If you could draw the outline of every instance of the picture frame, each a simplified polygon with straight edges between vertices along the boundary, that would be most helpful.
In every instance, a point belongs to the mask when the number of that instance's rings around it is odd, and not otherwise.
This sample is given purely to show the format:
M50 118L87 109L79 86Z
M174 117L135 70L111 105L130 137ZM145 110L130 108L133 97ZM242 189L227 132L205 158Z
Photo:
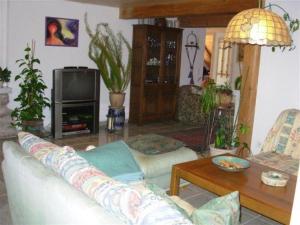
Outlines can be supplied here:
M56 17L45 17L45 46L52 46L73 47L78 47L79 27L79 20L77 19L62 18Z

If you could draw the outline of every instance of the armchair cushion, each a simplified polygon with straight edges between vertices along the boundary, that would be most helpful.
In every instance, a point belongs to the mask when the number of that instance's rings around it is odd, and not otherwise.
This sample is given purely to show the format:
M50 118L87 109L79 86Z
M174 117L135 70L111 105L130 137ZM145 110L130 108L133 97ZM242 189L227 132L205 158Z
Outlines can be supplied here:
M288 174L296 175L296 177L298 173L299 161L298 159L295 159L288 155L276 153L274 152L263 152L259 154L251 157L250 156L249 160L269 167L275 169L282 171Z
M300 110L294 109L289 109L282 112L277 119L275 123L269 132L262 148L262 152L274 152L282 154L289 155L295 159L300 159Z

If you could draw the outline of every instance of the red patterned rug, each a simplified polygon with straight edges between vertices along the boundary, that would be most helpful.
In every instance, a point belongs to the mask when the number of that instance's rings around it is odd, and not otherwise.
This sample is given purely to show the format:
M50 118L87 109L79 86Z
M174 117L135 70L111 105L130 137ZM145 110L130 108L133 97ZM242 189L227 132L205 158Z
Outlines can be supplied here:
M201 128L194 128L194 129L179 131L173 133L165 134L166 136L171 137L175 139L179 140L185 143L187 146L188 147L196 151L198 151L202 148L201 147L205 146L205 129Z

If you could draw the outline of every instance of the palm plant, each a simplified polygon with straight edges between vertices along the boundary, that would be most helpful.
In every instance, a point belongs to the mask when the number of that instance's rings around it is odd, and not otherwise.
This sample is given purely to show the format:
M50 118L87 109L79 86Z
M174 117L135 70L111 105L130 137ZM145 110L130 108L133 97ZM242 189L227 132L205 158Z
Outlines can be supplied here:
M89 46L89 54L90 59L94 61L98 68L105 84L107 88L110 92L117 93L123 93L127 88L130 80L131 68L132 54L132 50L130 45L121 32L115 34L109 26L105 23L101 23L97 24L95 32L92 32L87 22L87 15L86 13L85 18L86 29L88 34L91 39ZM123 50L124 46L126 47L128 54L127 62L123 64Z

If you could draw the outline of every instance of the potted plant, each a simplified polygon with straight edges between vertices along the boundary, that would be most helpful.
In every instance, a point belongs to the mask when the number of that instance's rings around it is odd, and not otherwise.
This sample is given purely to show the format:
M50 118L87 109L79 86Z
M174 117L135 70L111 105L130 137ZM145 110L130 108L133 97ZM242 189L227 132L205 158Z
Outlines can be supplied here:
M39 69L35 68L35 64L40 64L40 60L37 58L35 58L35 44L33 41L31 47L27 44L27 46L24 51L25 51L25 55L23 59L16 60L16 62L21 70L20 74L15 77L15 81L20 81L19 85L20 89L20 94L14 100L20 103L20 106L14 109L11 114L14 121L13 124L15 126L31 132L40 132L43 127L43 117L44 119L43 110L46 107L50 107L49 100L44 94L44 92L47 87L44 82L42 78L42 73Z
M110 93L110 102L112 107L119 107L123 106L125 97L125 91L127 88L130 80L131 70L132 53L132 49L130 45L120 31L116 34L112 31L108 24L104 23L99 23L96 27L95 32L92 32L87 22L87 15L85 15L85 19L86 29L88 34L91 39L89 46L89 55L90 59L94 61L98 68L105 84ZM127 51L127 58L125 55L124 46ZM124 59L127 59L124 63Z
M10 80L11 75L11 71L10 71L6 68L2 69L0 66L0 88L2 88L4 83L8 83Z
M248 132L248 127L244 124L238 124L238 119L237 115L233 120L230 109L232 105L232 95L233 91L228 84L222 85L216 85L213 79L208 78L203 84L203 91L201 97L201 110L207 118L206 131L206 149L209 146L212 155L222 154L228 152L235 154L237 148L241 147L249 149L247 143L240 143L239 136L244 134ZM228 113L218 115L214 112L219 108L220 110L229 109Z
M232 104L232 94L233 92L231 88L227 82L225 85L216 85L216 84L213 79L208 78L203 84L202 83L203 91L201 97L201 111L205 114L210 114L218 107L222 107L227 108L231 106Z
M225 114L219 117L217 122L217 126L215 134L215 139L213 144L210 144L210 153L213 157L215 155L228 153L235 154L237 153L238 148L241 148L249 150L247 143L241 143L240 140L240 136L245 134L248 132L249 128L244 124L238 124L237 121L237 117L233 122L231 115Z
M206 128L207 126L206 137L206 149L210 144L214 129L215 121L214 111L219 107L224 108L229 108L232 104L232 91L229 85L228 84L224 85L216 85L215 81L213 79L207 78L202 85L203 89L203 91L201 97L201 110L204 115L206 118L207 123Z
M221 107L226 108L231 107L232 104L233 92L231 88L227 82L225 85L222 85L216 86L216 104Z

